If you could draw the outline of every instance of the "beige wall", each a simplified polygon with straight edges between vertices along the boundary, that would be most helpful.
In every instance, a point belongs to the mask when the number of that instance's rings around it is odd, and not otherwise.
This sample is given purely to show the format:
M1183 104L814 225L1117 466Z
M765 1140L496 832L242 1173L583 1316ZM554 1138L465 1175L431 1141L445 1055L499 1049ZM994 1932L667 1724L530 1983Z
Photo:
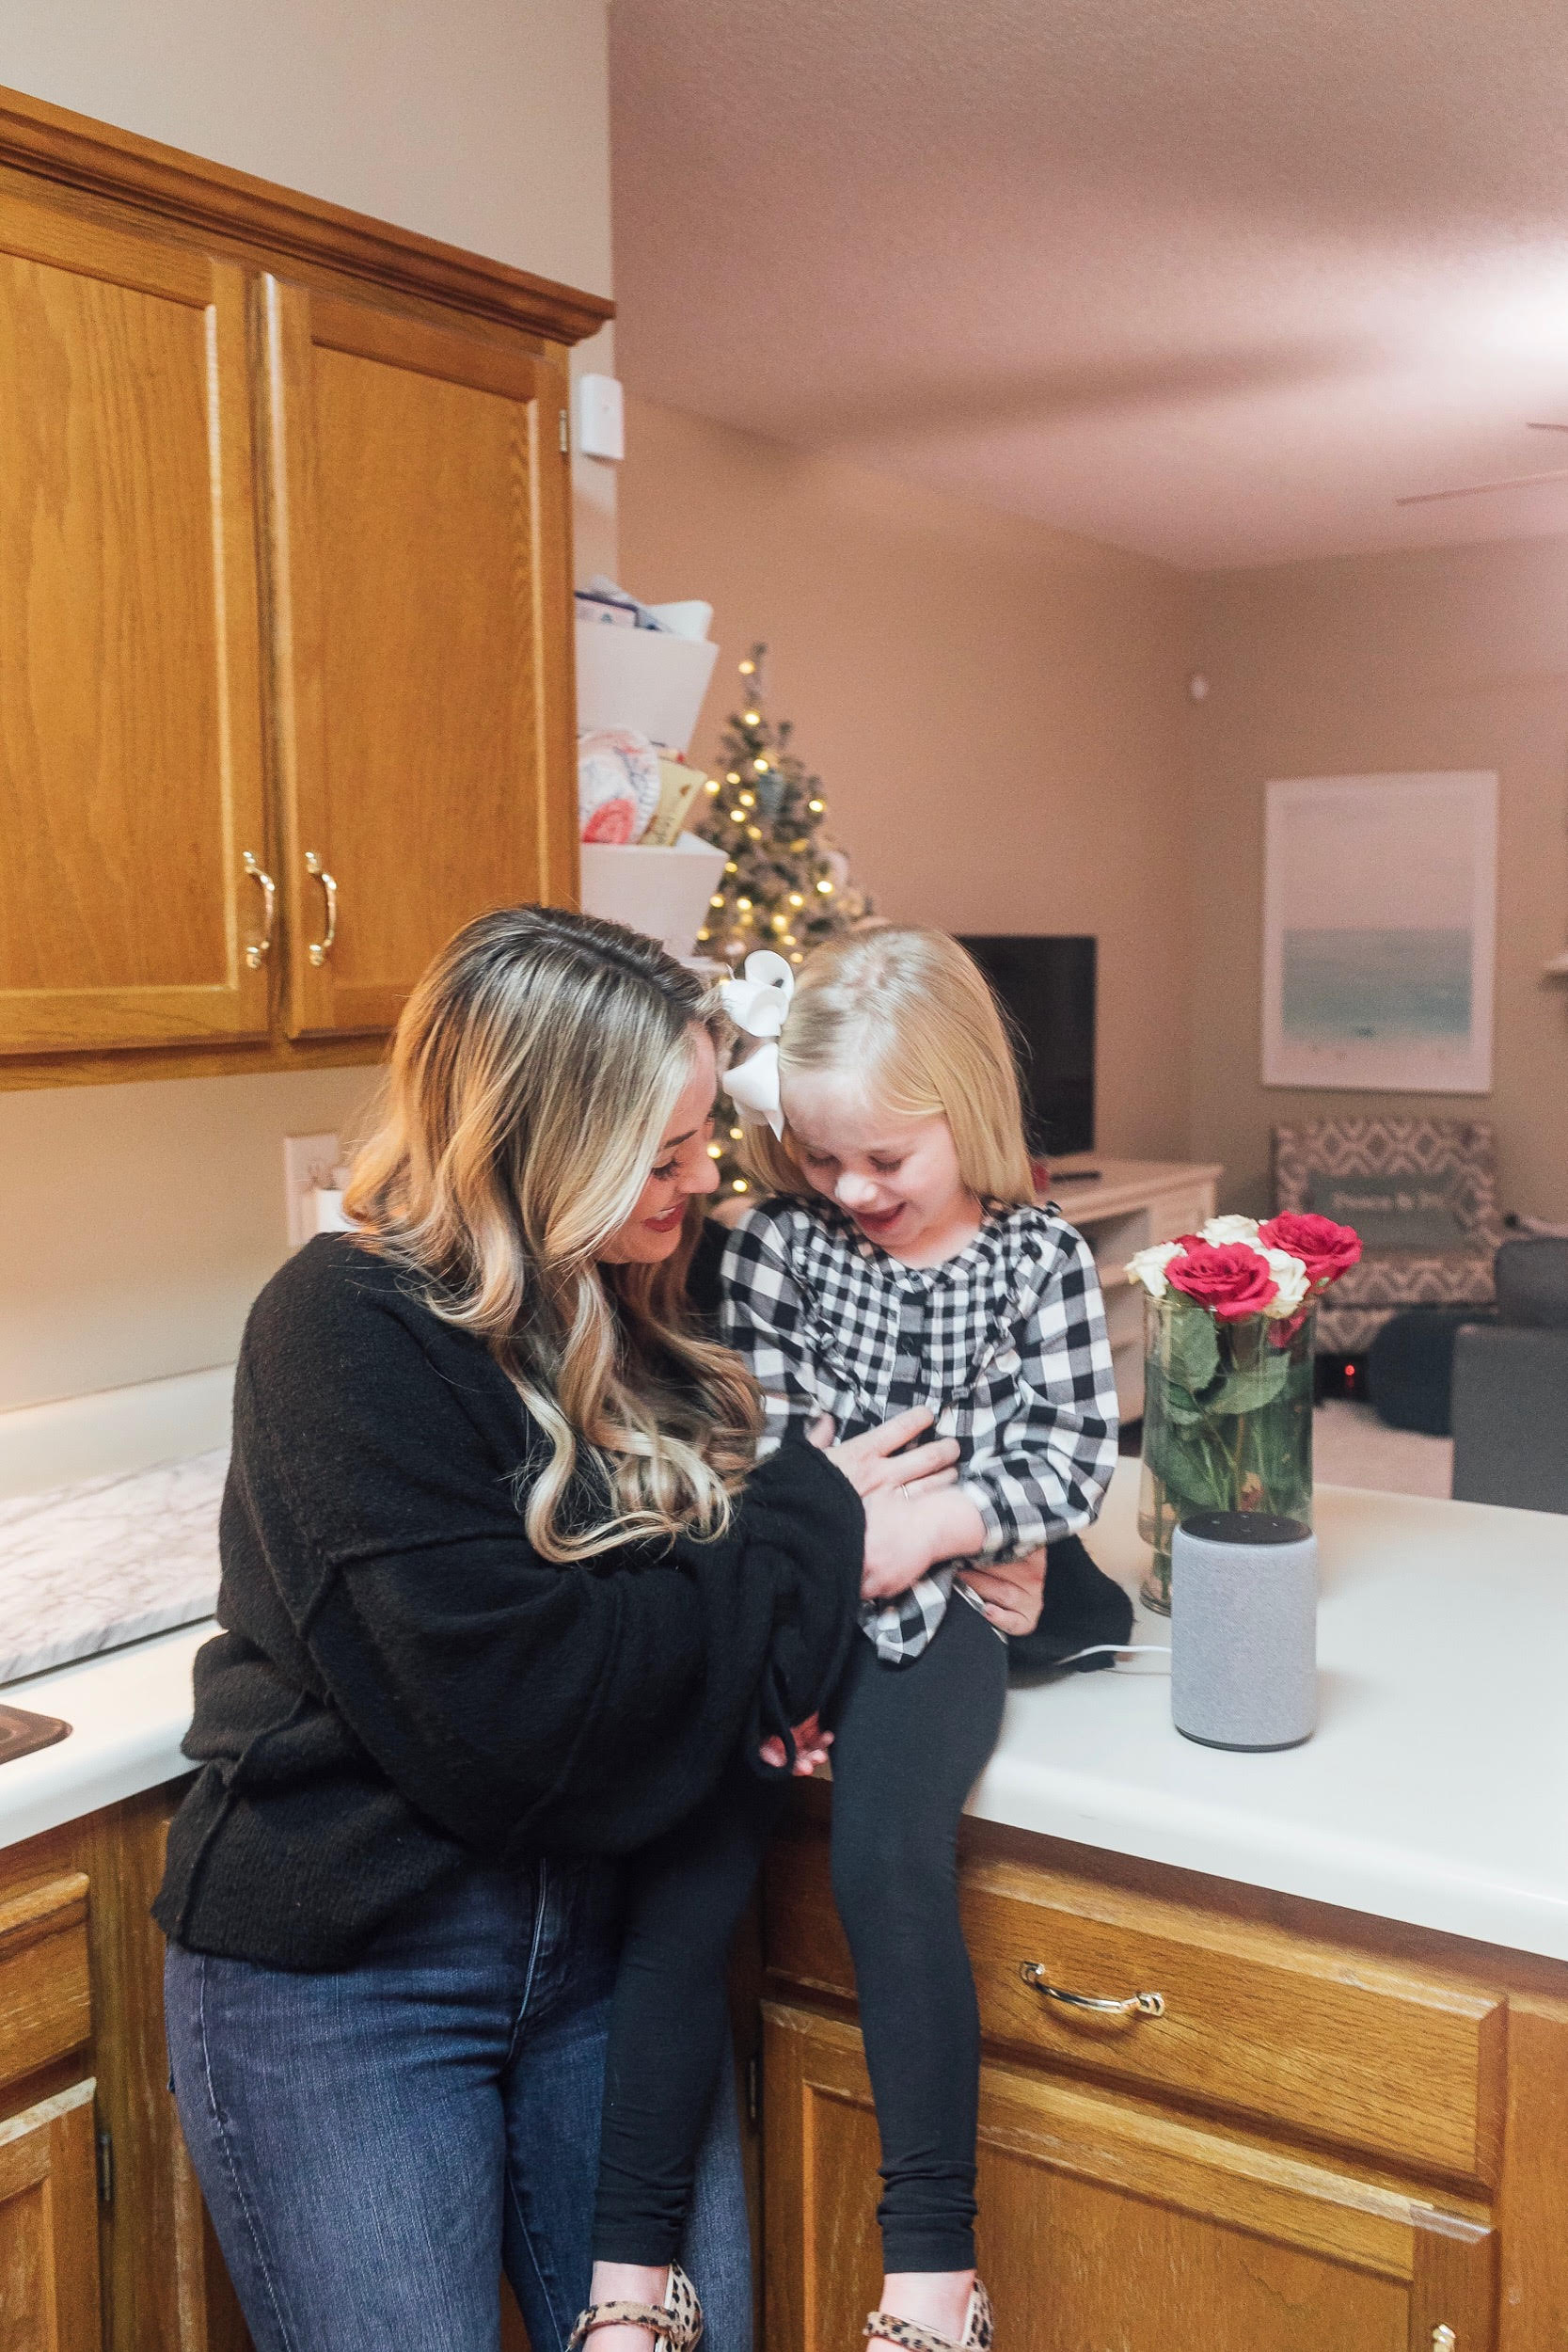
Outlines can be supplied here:
M50 0L50 6L12 6L0 18L0 80L8 86L209 158L592 291L610 290L606 8L597 0L384 0L365 8L316 0Z
M1227 1164L1227 1205L1252 1208L1267 1202L1270 1125L1286 1117L1386 1108L1493 1118L1497 1129L1503 1207L1568 1218L1568 984L1542 979L1541 965L1562 947L1568 914L1568 540L1536 541L1344 559L1210 576L1202 584L1196 660L1211 677L1212 695L1193 715L1196 814L1194 913L1193 1148ZM1259 970L1263 787L1270 778L1427 769L1495 769L1501 778L1496 1085L1492 1098L1316 1093L1262 1088L1259 1077Z
M1191 582L1158 564L681 414L632 401L620 495L623 578L642 596L710 598L721 654L693 752L711 753L737 684L735 665L753 637L768 641L770 710L796 722L798 749L826 781L832 827L884 914L963 930L1090 931L1101 938L1099 1142L1106 1152L1183 1155L1188 1120L1185 760Z
M390 0L372 8L304 0L56 0L0 9L0 84L594 292L610 285L607 28L603 0ZM281 1137L350 1123L372 1073L356 1071L0 1094L0 1409L218 1363L233 1356L246 1304L284 1252ZM578 465L578 558L583 569L615 566L613 469ZM588 363L609 365L608 339L595 339Z
M287 1252L282 1136L350 1129L375 1087L376 1072L364 1067L295 1075L261 1075L0 1093L0 1410L231 1361L249 1302Z

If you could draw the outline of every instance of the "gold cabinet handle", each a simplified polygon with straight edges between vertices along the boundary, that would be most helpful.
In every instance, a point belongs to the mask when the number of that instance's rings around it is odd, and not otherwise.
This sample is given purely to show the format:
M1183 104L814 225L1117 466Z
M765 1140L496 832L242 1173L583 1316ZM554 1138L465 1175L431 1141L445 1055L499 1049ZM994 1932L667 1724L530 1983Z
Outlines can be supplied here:
M1020 1969L1021 1978L1048 1999L1072 2007L1102 2014L1129 2017L1136 2015L1157 2018L1164 2015L1165 2004L1162 1994L1150 1991L1139 1992L1122 1998L1091 1995L1059 1987L1049 1981L1042 1963L1023 1963Z
M276 884L273 877L261 867L251 851L247 850L243 853L243 868L245 875L258 882L262 893L263 926L261 938L246 945L244 952L246 964L252 970L260 969L269 953L273 943L276 909Z
M325 870L318 854L313 851L306 851L307 871L322 882L325 899L326 924L325 934L321 941L309 943L307 952L310 964L318 968L325 963L335 941L338 912L338 886L332 874Z

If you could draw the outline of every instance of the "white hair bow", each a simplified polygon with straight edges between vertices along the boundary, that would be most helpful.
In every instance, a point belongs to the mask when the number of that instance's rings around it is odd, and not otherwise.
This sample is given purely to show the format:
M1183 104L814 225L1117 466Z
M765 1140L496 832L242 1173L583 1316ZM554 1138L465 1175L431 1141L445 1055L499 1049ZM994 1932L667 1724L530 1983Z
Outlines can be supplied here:
M757 950L747 957L743 978L727 980L721 985L720 995L733 1022L746 1034L766 1041L755 1053L728 1071L721 1083L745 1123L766 1122L776 1137L782 1137L784 1123L780 1102L778 1040L794 993L794 974L784 957L770 950Z

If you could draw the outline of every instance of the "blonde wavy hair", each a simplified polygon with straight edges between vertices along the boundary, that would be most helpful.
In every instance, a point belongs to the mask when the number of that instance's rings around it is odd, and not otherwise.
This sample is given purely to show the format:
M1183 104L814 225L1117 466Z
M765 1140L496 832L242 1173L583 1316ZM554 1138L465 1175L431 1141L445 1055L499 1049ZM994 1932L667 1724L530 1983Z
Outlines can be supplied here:
M1004 1203L1031 1203L1037 1198L1025 1141L1016 1061L1006 1024L990 987L974 961L953 937L936 929L885 926L836 937L812 952L802 967L779 1042L781 1086L796 1074L820 1071L851 1072L870 1097L895 1118L946 1117L953 1136L962 1183L977 1199ZM781 1140L765 1126L747 1124L741 1152L751 1174L767 1191L799 1193L806 1184L786 1126Z
M694 1026L727 1043L727 1024L698 980L650 941L615 924L529 905L487 914L460 930L420 979L397 1027L380 1126L356 1157L344 1204L370 1248L408 1271L436 1315L483 1338L549 1444L549 1460L518 1465L516 1486L529 1539L546 1559L583 1562L628 1540L721 1533L753 1454L760 1417L755 1388L736 1356L701 1338L684 1303L686 1270L702 1224L702 1201L691 1200L680 1248L660 1264L599 1264L596 1253L630 1215L655 1165L673 1110L691 1074Z

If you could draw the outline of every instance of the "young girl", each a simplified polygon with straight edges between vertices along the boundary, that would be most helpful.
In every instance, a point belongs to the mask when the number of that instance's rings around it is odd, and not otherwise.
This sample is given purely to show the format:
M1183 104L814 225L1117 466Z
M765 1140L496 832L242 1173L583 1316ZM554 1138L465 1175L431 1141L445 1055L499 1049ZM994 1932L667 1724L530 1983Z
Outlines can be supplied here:
M801 1438L847 1443L905 1409L931 1418L957 1468L898 1490L931 1570L894 1603L863 1603L863 1633L833 1705L833 1733L800 1727L806 1756L833 1738L832 1850L834 1897L849 1942L881 2141L883 2290L865 2334L915 2352L990 2344L990 2305L975 2277L973 2229L980 2027L957 1904L956 1836L965 1798L996 1744L1006 1691L1006 1645L959 1575L963 1565L1019 1558L1094 1519L1116 1461L1117 1403L1098 1282L1088 1248L1054 1210L1036 1205L1012 1057L998 1010L978 970L954 940L937 931L884 929L834 941L812 956L798 983L782 957L757 954L724 995L738 1026L766 1041L724 1082L747 1124L747 1161L771 1197L740 1217L723 1257L721 1331L755 1374L768 1417L763 1450ZM671 2263L716 2061L709 2032L699 2066L689 2034L702 1979L715 1983L779 1804L778 1786L740 1770L712 1805L645 1859L635 1893L612 2023L595 2244L594 2302L578 2329L616 2328L594 2352L645 2352L649 2333L681 2350L701 2324Z

